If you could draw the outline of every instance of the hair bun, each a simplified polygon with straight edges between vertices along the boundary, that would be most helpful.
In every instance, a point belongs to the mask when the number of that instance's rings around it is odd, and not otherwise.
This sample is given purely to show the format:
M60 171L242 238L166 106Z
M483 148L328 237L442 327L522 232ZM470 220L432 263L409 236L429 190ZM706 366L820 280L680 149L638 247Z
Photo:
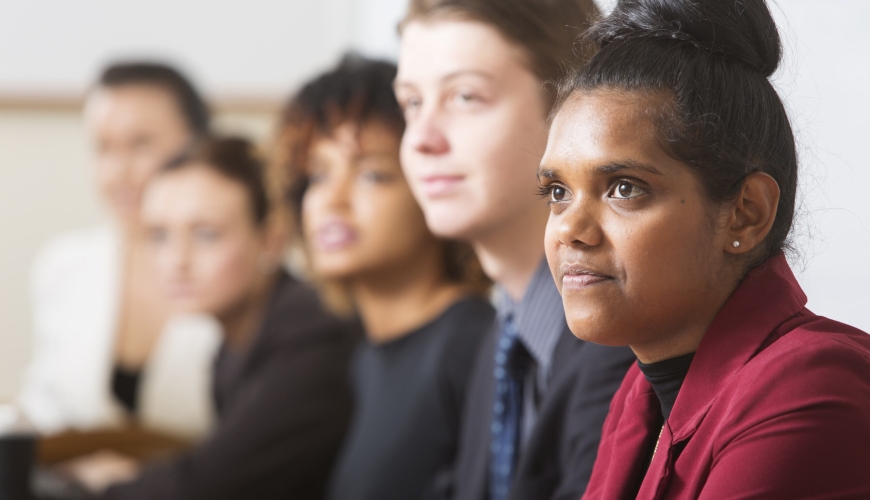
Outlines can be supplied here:
M692 45L700 49L733 62L742 64L768 77L772 75L779 65L782 53L781 42L773 17L764 0L619 0L612 13L603 19L592 28L589 35L600 46L626 39L649 38L666 39Z

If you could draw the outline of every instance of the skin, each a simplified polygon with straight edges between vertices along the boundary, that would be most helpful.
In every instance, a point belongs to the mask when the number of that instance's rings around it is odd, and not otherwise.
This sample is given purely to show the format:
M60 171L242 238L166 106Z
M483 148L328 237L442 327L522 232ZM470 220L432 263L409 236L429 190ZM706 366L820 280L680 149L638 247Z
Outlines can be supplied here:
M221 322L230 345L240 346L248 342L255 331L273 285L280 260L282 245L280 235L266 223L260 225L255 221L249 195L241 184L204 165L191 164L171 172L161 174L150 183L143 197L142 219L149 235L150 248L159 280L175 311L212 314Z
M115 347L115 363L135 371L145 364L151 353L169 313L169 305L164 297L148 260L145 236L139 217L142 193L147 182L159 168L191 140L192 134L172 94L159 86L144 84L129 84L113 87L98 87L87 98L84 115L85 123L93 142L95 178L100 195L111 214L121 235L122 283Z
M601 90L588 94L576 92L564 105L553 120L548 147L538 173L551 210L545 241L547 258L564 303L569 326L578 338L606 345L629 345L642 362L650 363L694 352L716 314L738 285L775 218L780 189L770 176L759 173L748 176L736 201L720 207L711 206L696 174L686 165L668 155L660 146L648 111L661 103L660 98Z
M338 127L331 136L321 138L312 145L309 169L309 185L303 197L302 214L304 235L314 273L322 279L347 284L370 338L376 342L384 342L402 336L430 321L460 297L464 292L461 286L450 282L445 278L443 245L427 228L423 214L416 202L403 175L399 161L399 136L378 121L371 121L359 128L349 122Z
M123 222L130 223L138 221L141 196L145 185L155 172L191 139L191 133L172 95L167 91L152 85L131 84L108 88L98 88L89 95L85 108L85 122L94 144L95 162L95 175L99 192L115 217Z
M401 156L408 181L425 214L430 229L439 236L468 241L474 248L486 273L516 299L521 297L543 255L542 241L547 217L546 207L536 197L535 172L545 148L548 129L542 83L530 69L523 49L504 38L494 27L478 22L447 18L431 21L412 21L403 29L395 89L398 99L405 112L407 127L403 138Z

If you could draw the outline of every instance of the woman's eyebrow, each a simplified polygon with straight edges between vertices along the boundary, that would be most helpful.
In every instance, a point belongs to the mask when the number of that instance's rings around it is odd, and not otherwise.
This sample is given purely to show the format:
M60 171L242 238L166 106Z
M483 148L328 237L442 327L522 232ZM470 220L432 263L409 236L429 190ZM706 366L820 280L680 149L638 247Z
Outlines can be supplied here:
M542 166L537 170L537 179L540 181L544 179L548 179L552 180L560 178L559 177L556 170Z
M626 171L638 170L647 172L656 175L663 176L664 174L654 166L633 160L622 160L624 161L613 162L602 165L595 168L595 172L599 174L609 174Z
M490 81L494 81L495 79L493 75L485 71L474 69L460 69L439 77L439 83L442 84L448 83L453 80L466 76L475 76ZM412 82L401 80L399 75L397 76L392 85L395 92L405 88L412 89L416 89L416 85Z

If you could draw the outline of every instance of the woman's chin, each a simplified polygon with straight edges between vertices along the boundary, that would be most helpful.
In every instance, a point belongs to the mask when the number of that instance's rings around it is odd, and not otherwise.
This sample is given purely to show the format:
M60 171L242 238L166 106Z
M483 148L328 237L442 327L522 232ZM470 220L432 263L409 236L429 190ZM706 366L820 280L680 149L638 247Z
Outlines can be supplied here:
M615 331L611 328L603 327L595 322L572 320L569 316L568 321L569 328L575 337L586 342L590 342L601 345L616 347L624 346L628 345L628 340L620 333Z

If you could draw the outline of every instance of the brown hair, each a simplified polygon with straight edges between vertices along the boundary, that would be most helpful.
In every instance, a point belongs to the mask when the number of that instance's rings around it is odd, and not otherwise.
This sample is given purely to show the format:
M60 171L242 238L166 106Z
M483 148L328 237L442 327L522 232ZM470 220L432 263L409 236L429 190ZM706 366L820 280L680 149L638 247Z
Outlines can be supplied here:
M270 196L270 191L264 164L256 153L254 145L246 139L237 137L211 137L207 136L196 141L178 155L165 164L157 174L180 170L195 165L201 165L220 174L244 187L249 199L252 219L258 226L264 225L273 205L274 196Z
M405 122L393 90L397 67L392 63L367 59L352 53L343 57L338 66L307 83L289 101L282 114L273 159L273 171L284 173L283 183L286 201L294 222L293 226L297 236L301 236L302 201L308 185L309 153L316 140L330 137L337 127L349 122L359 129L373 122L385 125L399 137L404 133ZM445 276L449 281L466 285L471 293L485 293L492 284L484 273L471 247L465 243L442 240L443 266ZM345 283L334 280L320 280L312 276L326 304L338 315L351 315L354 309L352 298Z
M559 81L567 70L578 62L578 58L590 53L585 42L577 39L601 13L593 0L410 0L407 14L398 27L400 31L410 22L454 17L476 21L492 26L509 41L523 48L529 58L530 68L542 82L547 83L547 100L550 105L555 99L555 82Z
M105 68L99 77L98 86L106 88L114 88L129 85L151 85L159 87L169 92L175 99L179 107L179 111L187 123L193 135L201 137L209 133L210 112L204 100L190 81L178 70L167 64L155 62L141 61L127 61L114 63Z

